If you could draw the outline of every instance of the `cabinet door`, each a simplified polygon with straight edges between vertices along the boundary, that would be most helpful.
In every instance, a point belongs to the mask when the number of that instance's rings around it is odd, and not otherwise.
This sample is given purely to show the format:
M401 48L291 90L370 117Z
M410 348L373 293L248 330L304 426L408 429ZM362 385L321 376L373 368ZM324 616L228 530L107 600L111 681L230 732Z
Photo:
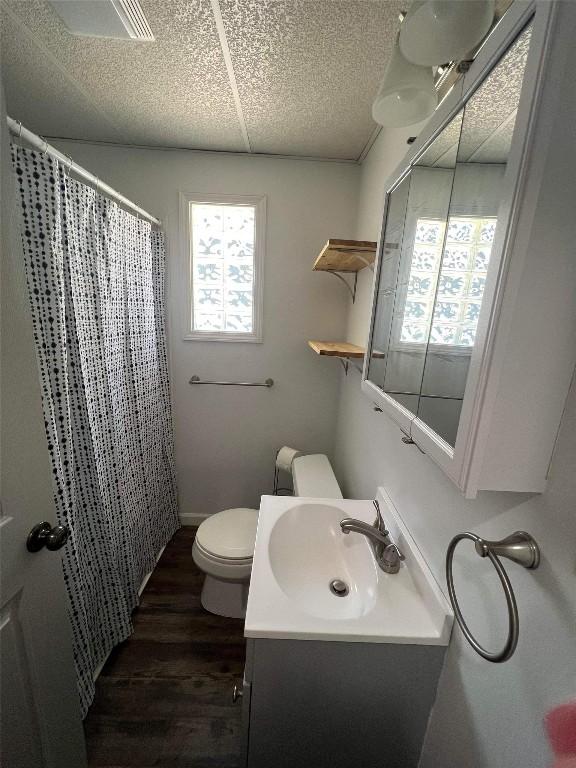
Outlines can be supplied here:
M452 189L439 273L437 281L417 412L417 416L451 447L455 447L471 360L475 345L483 343L478 321L488 311L497 280L496 269L491 269L491 257L495 236L498 229L507 162L512 140L530 41L531 26L522 33L465 106L456 159Z
M386 373L391 333L391 327L395 293L397 285L407 203L411 180L406 176L388 196L387 207L387 218L382 240L379 262L378 280L374 299L371 343L369 352L367 373L368 379L383 391Z
M388 194L387 215L382 237L368 366L367 379L388 397L399 415L401 427L408 429L418 410L429 335L452 188L462 117L459 112L411 168L409 173Z

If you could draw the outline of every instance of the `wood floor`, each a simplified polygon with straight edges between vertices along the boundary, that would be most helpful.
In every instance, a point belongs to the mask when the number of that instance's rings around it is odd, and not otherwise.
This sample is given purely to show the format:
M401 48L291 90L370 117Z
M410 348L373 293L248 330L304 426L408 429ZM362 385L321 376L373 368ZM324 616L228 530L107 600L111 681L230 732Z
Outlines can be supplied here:
M233 684L242 680L245 652L243 621L218 617L204 611L199 602L203 575L192 561L191 552L195 529L188 527L178 531L166 548L142 596L140 606L133 615L134 633L127 641L113 651L97 682L96 698L85 721L85 728L90 768L236 768L240 767L240 703L232 704Z

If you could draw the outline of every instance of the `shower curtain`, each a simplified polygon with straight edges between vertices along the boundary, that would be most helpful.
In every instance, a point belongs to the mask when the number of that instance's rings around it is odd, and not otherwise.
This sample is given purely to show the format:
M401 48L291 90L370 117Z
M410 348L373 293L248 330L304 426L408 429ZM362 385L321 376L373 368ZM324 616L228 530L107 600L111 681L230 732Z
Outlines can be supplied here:
M46 433L52 465L58 522L68 526L72 535L64 548L63 569L68 594L76 670L83 715L94 696L94 674L114 646L131 634L131 612L138 600L138 590L144 576L153 569L158 553L179 526L173 455L173 443L164 322L164 235L83 184L69 177L57 161L47 155L12 145L12 158L20 195L22 237L42 387Z

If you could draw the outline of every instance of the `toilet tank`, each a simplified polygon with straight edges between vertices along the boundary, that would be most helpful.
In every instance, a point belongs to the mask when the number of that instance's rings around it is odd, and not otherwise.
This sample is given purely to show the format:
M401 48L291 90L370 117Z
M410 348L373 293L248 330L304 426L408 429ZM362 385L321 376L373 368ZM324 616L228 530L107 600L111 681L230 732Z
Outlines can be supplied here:
M292 472L295 496L336 499L343 497L330 463L326 455L320 454L297 456L292 463Z

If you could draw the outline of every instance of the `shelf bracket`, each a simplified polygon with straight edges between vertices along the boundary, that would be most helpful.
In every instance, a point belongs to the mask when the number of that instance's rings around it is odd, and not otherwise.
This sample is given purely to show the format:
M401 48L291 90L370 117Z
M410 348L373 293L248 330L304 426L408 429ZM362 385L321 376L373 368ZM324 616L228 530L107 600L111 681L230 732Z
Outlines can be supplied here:
M351 366L360 373L362 373L362 368L357 365L348 358L343 358L339 357L338 359L344 369L346 377Z
M338 359L342 366L344 370L346 376L348 375L349 361L349 359L345 358L338 358Z
M353 303L355 302L358 274L354 272L354 279L353 286L351 286L341 273L331 270L325 270L326 273L334 276L340 280L346 287L350 294L352 302Z

